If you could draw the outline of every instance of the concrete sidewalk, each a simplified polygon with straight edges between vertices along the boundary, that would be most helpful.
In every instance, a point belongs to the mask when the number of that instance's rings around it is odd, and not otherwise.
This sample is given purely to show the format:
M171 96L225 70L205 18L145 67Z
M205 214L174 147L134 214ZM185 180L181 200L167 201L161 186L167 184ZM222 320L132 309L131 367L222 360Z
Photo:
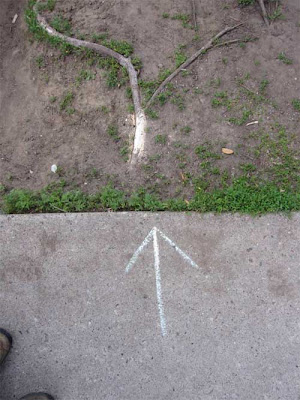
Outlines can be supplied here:
M300 400L300 214L295 214L291 219L275 215L257 218L222 215L127 213L98 214L69 214L13 216L0 216L0 325L10 331L14 338L14 348L0 372L0 399L11 400L36 389L51 392L58 400L156 400L161 399L200 400Z

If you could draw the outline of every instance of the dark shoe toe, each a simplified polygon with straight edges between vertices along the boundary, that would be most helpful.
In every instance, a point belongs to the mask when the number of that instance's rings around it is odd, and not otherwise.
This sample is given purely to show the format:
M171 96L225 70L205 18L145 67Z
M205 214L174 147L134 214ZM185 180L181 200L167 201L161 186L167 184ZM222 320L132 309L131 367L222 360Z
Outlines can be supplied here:
M0 329L0 335L4 335L7 339L9 342L11 346L12 344L12 337L9 332L8 333L5 329L1 328Z
M12 344L12 338L10 334L5 330L1 328L0 329L0 366L4 360L9 352Z

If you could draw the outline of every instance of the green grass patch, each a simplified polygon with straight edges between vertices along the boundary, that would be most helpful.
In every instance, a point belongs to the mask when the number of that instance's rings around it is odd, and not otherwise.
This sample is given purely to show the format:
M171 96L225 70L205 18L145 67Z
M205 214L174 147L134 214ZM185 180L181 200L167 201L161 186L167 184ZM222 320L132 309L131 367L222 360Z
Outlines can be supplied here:
M125 41L121 41L113 39L107 40L109 39L104 39L102 42L103 45L121 54L126 57L128 57L132 55L134 50L133 45Z
M142 188L130 194L126 193L111 186L105 186L98 192L94 194L87 194L79 190L66 190L63 184L51 185L39 191L34 191L19 189L15 189L1 196L2 200L2 208L6 214L73 212L104 211L108 210L119 211L185 211L208 212L235 212L251 214L260 214L274 212L291 212L300 210L300 193L288 187L283 192L274 183L258 183L249 181L249 177L242 177L234 180L232 184L220 189L216 189L210 192L204 191L201 181L195 182L195 193L190 201L186 202L183 198L161 199Z

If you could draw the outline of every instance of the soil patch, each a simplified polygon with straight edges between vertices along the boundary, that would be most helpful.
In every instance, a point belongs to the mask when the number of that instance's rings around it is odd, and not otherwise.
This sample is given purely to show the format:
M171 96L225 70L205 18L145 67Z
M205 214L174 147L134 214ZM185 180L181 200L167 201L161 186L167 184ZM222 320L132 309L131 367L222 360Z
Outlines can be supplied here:
M174 67L183 58L191 55L219 31L240 21L245 23L237 32L233 32L224 39L245 38L245 43L214 49L198 59L191 67L176 78L169 89L150 110L144 160L132 168L127 160L134 123L127 84L111 88L107 86L107 72L86 58L76 54L62 56L61 52L47 44L34 41L22 17L27 2L16 0L2 0L0 18L1 80L0 105L0 183L8 190L15 188L37 189L63 179L68 187L78 187L91 194L107 183L129 191L141 186L147 191L163 197L182 197L188 200L198 191L221 187L241 175L251 178L274 179L279 186L288 182L282 171L288 171L289 183L296 184L297 180L284 165L294 163L295 176L299 173L298 159L300 113L295 102L300 96L300 39L299 1L295 0L281 6L280 13L268 29L261 18L259 6L239 7L236 0L223 1L219 0L197 2L197 16L198 30L194 31L191 2L179 0L106 0L81 0L57 1L54 10L42 12L50 20L58 16L67 19L76 37L103 35L131 43L143 63L139 78L146 89L163 72ZM232 149L235 153L229 156L221 152L224 147ZM53 174L50 169L53 163L59 166L58 174ZM16 24L11 24L15 14L19 15ZM270 14L275 18L274 9L269 9ZM144 102L147 95L144 88Z

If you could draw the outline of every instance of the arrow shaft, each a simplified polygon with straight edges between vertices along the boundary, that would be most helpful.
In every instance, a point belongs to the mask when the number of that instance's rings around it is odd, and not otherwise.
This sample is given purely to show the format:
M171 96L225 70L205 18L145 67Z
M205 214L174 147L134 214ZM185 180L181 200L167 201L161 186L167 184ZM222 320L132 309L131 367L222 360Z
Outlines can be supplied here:
M152 239L153 240L154 260L155 274L156 282L157 302L159 314L162 337L167 335L167 328L165 316L164 311L164 307L162 295L161 273L160 270L160 259L158 239L158 234L188 263L193 267L199 268L197 264L184 252L170 239L162 232L157 228L153 227L139 247L135 252L127 265L126 269L126 273L130 272L130 271L136 262L139 256Z
M164 308L162 296L162 290L161 279L160 266L159 247L158 242L157 233L156 229L154 229L153 234L153 240L154 258L154 262L155 272L156 282L157 300L160 322L162 336L165 336L167 334L167 330L165 317L164 312Z

